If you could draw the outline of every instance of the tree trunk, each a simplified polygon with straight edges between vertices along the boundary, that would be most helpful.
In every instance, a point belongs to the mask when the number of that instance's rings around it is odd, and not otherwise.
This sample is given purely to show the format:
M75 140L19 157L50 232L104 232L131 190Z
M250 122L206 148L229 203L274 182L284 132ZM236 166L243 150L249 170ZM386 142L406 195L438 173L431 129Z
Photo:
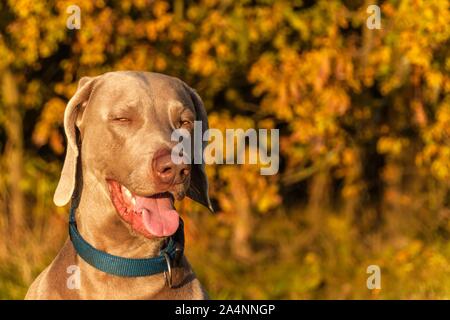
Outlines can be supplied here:
M8 199L9 217L9 229L12 235L18 235L25 225L24 204L24 195L21 187L21 183L23 176L23 129L22 118L19 106L19 96L16 82L10 71L6 70L3 74L2 79L2 94L5 111L5 125L7 136L7 147L5 151L6 167L8 171L8 187L9 195Z
M232 253L238 258L244 259L248 260L251 256L251 247L250 242L252 221L251 204L244 182L240 179L238 175L236 175L230 179L230 184L231 194L234 204L234 226L232 244Z
M319 213L324 210L328 209L330 201L330 181L329 170L324 169L313 176L309 186L309 190L308 205L309 209L313 212Z

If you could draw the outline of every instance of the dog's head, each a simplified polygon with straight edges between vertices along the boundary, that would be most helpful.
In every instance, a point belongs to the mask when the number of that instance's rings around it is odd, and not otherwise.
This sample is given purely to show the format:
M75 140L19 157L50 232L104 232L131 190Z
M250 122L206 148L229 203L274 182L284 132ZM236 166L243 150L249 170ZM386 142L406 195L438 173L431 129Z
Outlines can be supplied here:
M77 91L68 104L64 116L64 127L67 138L67 152L60 179L54 197L55 205L62 206L69 202L75 190L77 174L77 162L81 161L83 171L88 169L101 184L107 184L111 200L120 217L136 231L147 237L157 237L168 236L174 233L178 227L179 220L178 213L174 210L173 201L182 199L186 195L212 210L208 194L208 183L203 164L174 164L171 159L171 149L177 142L171 141L171 133L178 128L184 128L192 133L195 120L202 121L202 134L208 127L206 112L198 94L183 82L175 78L155 73L123 71L107 73L97 77L85 77L80 80Z

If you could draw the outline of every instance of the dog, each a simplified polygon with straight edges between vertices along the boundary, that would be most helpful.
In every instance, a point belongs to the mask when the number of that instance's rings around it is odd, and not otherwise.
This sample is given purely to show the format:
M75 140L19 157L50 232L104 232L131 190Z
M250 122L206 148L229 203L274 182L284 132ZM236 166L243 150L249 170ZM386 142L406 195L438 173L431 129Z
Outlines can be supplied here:
M82 249L74 247L83 241L97 255L118 257L119 261L135 259L165 259L160 255L173 235L180 231L182 221L174 208L174 200L180 201L186 196L212 210L204 164L175 164L171 159L171 150L176 142L171 141L171 134L176 129L181 128L193 132L193 121L201 121L203 132L208 129L207 115L202 100L195 91L179 79L158 73L127 71L119 71L80 79L76 93L69 101L64 114L64 128L67 139L66 155L59 182L54 195L54 203L58 206L64 206L72 200L73 218L73 233L51 264L33 282L26 295L25 299L206 299L207 295L183 254L177 258L178 264L171 266L172 260L166 258L167 266L163 272L142 276L118 275L99 269L89 258L89 253L81 258ZM115 270L113 263L106 266ZM83 239L77 242L77 234Z

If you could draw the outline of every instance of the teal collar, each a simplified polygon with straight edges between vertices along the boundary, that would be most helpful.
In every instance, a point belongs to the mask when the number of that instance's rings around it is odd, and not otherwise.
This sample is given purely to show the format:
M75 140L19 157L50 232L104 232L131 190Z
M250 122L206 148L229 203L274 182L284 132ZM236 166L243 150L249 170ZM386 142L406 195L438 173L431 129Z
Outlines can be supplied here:
M115 275L125 277L139 277L148 276L164 272L167 282L171 288L172 273L171 268L180 261L183 254L184 246L184 234L183 221L180 217L180 225L176 233L170 237L167 246L161 250L159 256L151 258L139 258L141 259L126 258L112 255L97 249L87 242L80 234L77 228L75 217L75 208L72 204L70 211L69 226L69 234L73 245L78 255L90 265L104 272Z

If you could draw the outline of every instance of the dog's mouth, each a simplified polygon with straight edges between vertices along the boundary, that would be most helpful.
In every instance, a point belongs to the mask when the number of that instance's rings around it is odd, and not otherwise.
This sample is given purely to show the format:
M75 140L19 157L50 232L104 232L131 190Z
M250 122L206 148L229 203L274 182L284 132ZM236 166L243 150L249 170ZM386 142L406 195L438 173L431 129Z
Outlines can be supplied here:
M112 180L107 180L110 191L112 202L120 216L127 223L136 231L148 238L161 237L165 237L173 235L179 227L179 215L174 207L174 197L168 192L160 193L149 196L139 196L129 190L124 186L117 182Z

